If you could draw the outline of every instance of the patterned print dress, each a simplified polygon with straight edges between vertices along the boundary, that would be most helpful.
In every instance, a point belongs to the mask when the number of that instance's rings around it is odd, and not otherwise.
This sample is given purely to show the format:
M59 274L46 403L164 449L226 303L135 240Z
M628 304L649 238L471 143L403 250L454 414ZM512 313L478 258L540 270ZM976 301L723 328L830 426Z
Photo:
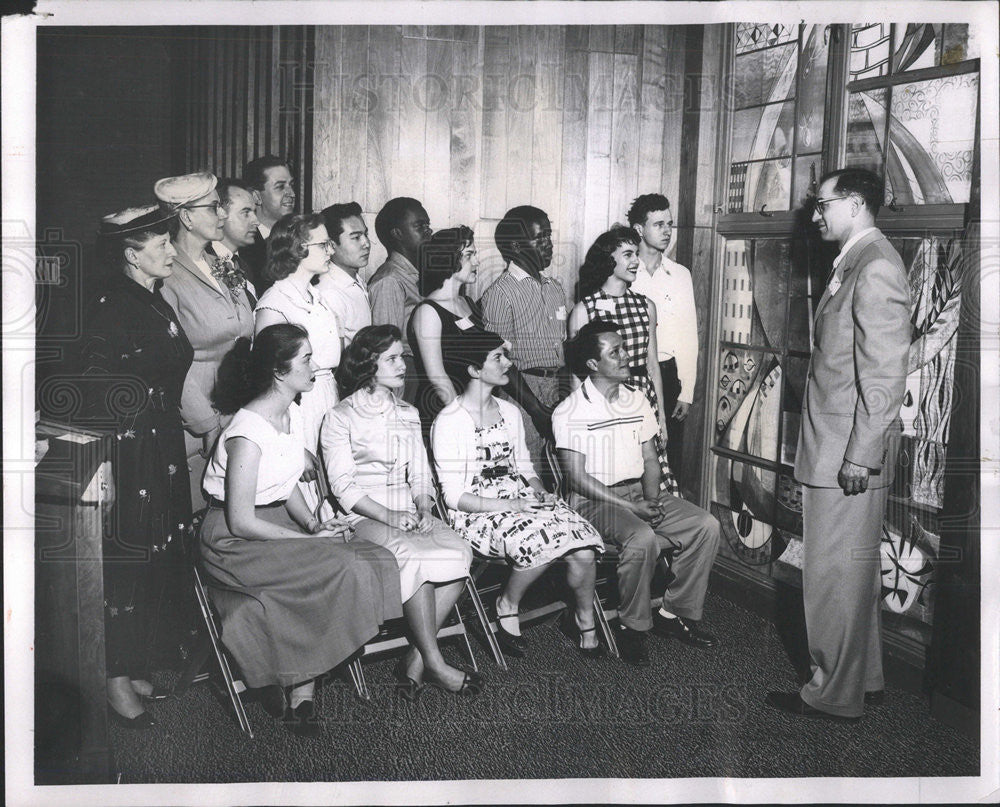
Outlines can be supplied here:
M471 513L455 510L448 511L451 524L481 555L505 558L513 567L523 569L541 566L574 550L592 548L599 552L604 552L603 542L593 526L562 502L558 502L553 509L534 512L499 511L482 513ZM501 419L496 424L476 431L478 469L473 478L470 493L487 498L534 500L534 492L514 469L511 440Z
M649 376L647 361L649 350L650 323L647 298L629 289L621 296L615 297L600 289L595 293L582 298L590 321L598 318L610 320L618 325L629 360L630 373L633 384L642 389L654 411L658 413L659 409L655 389ZM654 438L661 470L661 489L675 496L680 495L676 480L669 466L663 434L658 434Z

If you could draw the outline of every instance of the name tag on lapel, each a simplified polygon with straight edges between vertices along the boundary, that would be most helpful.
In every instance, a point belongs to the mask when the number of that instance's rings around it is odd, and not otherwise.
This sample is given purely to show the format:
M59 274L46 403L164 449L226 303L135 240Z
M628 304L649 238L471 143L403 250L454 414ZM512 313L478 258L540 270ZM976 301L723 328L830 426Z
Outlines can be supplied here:
M457 328L464 331L472 328L474 324L470 318L466 317L456 320L455 324Z
M841 286L842 282L838 276L834 275L831 279L828 285L828 289L831 297L835 295Z

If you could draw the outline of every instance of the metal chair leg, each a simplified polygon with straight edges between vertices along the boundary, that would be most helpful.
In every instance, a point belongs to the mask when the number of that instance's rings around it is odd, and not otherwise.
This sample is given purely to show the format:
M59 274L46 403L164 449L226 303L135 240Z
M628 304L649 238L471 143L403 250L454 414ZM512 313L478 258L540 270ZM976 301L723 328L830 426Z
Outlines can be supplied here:
M371 696L367 686L360 658L355 658L346 666L356 690L358 697L362 700L367 701L371 701Z
M460 610L456 604L454 607L454 611L459 624L462 626L462 636L465 643L471 666L474 672L478 672L479 670L469 638L467 629L462 618Z
M600 631L612 655L616 658L620 658L620 654L611 628L609 624L602 604L599 596L595 590L594 597L594 606L597 623Z
M499 645L493 633L491 625L480 597L471 577L466 577L466 589L472 601L485 636L497 665L506 671L508 667L500 649Z
M195 591L208 632L210 641L241 729L253 740L253 732L246 714L236 683L225 654L222 649L219 635L216 628L208 596L196 567L194 571Z

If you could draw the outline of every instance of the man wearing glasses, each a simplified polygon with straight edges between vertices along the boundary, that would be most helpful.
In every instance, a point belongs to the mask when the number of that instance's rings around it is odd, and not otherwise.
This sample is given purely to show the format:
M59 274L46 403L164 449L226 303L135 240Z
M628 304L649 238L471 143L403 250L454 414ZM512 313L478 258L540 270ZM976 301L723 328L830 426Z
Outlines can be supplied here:
M794 475L803 485L804 544L803 593L812 677L799 692L772 692L767 695L767 705L799 716L854 721L861 717L865 705L882 701L884 685L881 656L879 551L888 490L892 482L901 424L898 416L904 394L910 343L910 295L903 260L874 223L885 193L881 180L866 169L843 169L823 175L812 219L823 239L840 245L828 285L816 309L811 360L806 383Z
M635 199L627 214L629 224L640 236L639 253L640 265L630 289L649 298L656 305L657 323L656 333L658 357L663 390L668 461L672 471L679 480L682 456L683 424L692 403L697 376L698 338L695 300L690 270L664 255L671 242L674 223L667 198L659 193L643 194Z

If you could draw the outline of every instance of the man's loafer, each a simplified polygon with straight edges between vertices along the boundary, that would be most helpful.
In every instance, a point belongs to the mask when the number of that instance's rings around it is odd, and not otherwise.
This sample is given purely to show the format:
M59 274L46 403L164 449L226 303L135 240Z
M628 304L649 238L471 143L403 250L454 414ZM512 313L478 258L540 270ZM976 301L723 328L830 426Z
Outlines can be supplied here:
M645 633L631 629L621 624L615 630L615 638L619 653L623 661L636 666L648 666L650 661L646 644Z
M814 708L802 700L798 692L770 692L766 697L765 701L768 706L797 716L829 720L840 722L857 722L861 717L849 717L837 715Z
M663 637L674 638L692 647L709 648L717 645L717 639L699 628L696 622L682 617L666 618L658 612L653 613L653 632Z

